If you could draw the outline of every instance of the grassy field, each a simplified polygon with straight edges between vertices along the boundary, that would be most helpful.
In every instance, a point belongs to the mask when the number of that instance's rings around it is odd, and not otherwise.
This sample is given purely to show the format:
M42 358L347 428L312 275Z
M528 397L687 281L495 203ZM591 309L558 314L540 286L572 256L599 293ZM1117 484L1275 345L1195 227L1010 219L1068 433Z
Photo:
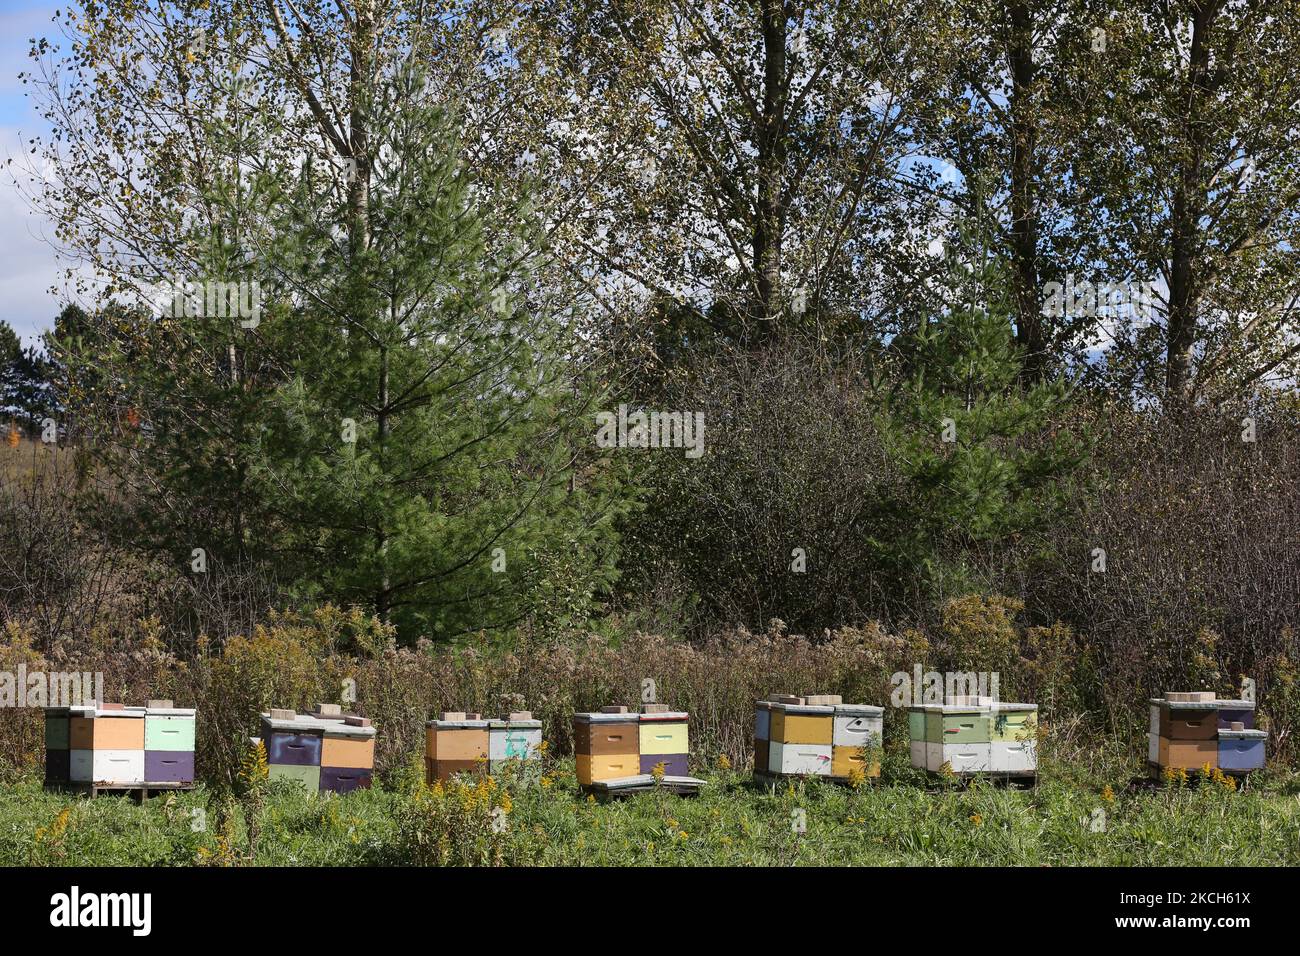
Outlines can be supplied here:
M853 789L814 784L755 789L745 775L721 767L706 774L708 785L695 800L653 793L606 805L577 794L570 760L556 760L540 780L423 791L413 783L336 798L311 797L290 787L268 786L255 798L221 798L203 790L156 798L139 807L127 798L84 799L45 793L37 780L22 780L0 789L0 863L23 865L352 865L426 863L488 863L558 865L1258 865L1300 864L1300 781L1286 773L1261 774L1240 792L1210 781L1184 787L1111 787L1047 766L1037 791L919 786L903 767L885 767L888 782Z

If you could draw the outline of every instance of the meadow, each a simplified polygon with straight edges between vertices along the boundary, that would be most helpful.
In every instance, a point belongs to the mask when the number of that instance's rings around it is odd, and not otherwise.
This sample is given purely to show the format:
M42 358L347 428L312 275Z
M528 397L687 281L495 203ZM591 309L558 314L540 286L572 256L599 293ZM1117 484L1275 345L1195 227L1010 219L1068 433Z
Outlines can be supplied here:
M571 758L547 759L541 778L479 781L429 790L412 771L397 786L332 797L314 796L292 786L259 784L236 796L203 788L135 803L124 797L83 798L47 792L31 777L0 789L0 861L7 865L250 866L482 865L606 866L1292 866L1300 863L1300 783L1293 774L1266 770L1239 790L1211 779L1137 784L1135 768L1100 752L1091 767L1046 761L1036 790L1017 790L976 783L968 788L922 779L896 754L888 755L881 782L852 788L808 782L760 788L724 761L700 772L708 782L698 797L686 799L655 792L605 804L578 792Z

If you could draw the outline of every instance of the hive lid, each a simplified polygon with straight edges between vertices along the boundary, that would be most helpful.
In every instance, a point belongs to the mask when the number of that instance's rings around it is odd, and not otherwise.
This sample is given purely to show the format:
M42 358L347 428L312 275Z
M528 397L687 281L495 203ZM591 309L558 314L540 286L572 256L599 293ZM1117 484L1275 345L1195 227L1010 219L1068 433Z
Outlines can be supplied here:
M484 719L473 720L467 719L462 720L432 720L428 722L426 726L435 729L484 729L494 722Z
M644 713L639 715L640 722L681 722L689 719L689 714L686 712L665 711L653 713Z
M588 722L638 722L641 715L637 713L578 712L573 715L575 721Z
M180 708L172 706L164 707L155 707L151 706L146 709L146 716L166 716L189 717L196 717L197 708Z
M884 707L861 704L839 704L834 706L835 715L849 715L882 716L884 712Z
M990 714L1016 712L1037 712L1038 704L1015 702L998 702L985 706L942 704L932 704L914 705L908 710L930 713L953 714Z
M626 787L652 785L655 781L654 776L649 774L639 774L624 777L612 778L593 782L594 785L604 789L614 789Z
M375 736L377 728L348 725L342 717L333 718L316 716L311 714L297 714L294 719L272 718L268 712L262 715L263 726L273 731L319 734L337 737L358 737L367 738Z
M504 719L493 719L487 722L488 726L492 729L540 729L542 725L541 721L537 719L516 720Z
M833 715L836 708L832 705L790 704L778 702L772 702L770 706L772 710L777 710L789 713L812 715Z
M1176 711L1195 711L1202 712L1218 710L1223 702L1215 700L1209 701L1191 701L1165 700L1161 699L1152 702Z
M952 714L978 714L987 713L989 709L975 706L963 706L948 704L924 704L912 706L909 710L929 713Z
M123 718L143 718L146 714L146 708L137 706L125 707L117 708L105 708L101 707L93 708L93 712L84 714L84 716L92 716L96 718L110 717ZM83 708L83 710L90 711L92 708Z
M1216 699L1209 701L1171 701L1164 698L1151 698L1148 703L1155 706L1168 706L1172 709L1207 711L1219 709L1238 710L1255 710L1257 701L1234 699Z
M1255 729L1245 729L1239 730L1220 729L1218 733L1219 739L1266 739L1268 735L1268 731Z
M995 702L993 697L989 695L955 695L946 699L944 703L953 706L980 707L991 707Z

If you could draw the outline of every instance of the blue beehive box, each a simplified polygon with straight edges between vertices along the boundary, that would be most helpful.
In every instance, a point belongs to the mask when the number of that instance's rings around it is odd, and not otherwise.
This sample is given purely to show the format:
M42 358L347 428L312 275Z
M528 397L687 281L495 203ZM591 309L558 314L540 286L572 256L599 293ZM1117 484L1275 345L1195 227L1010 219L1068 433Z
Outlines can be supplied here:
M1218 752L1220 769L1227 771L1248 771L1264 768L1267 731L1253 729L1227 730L1220 729L1218 733Z

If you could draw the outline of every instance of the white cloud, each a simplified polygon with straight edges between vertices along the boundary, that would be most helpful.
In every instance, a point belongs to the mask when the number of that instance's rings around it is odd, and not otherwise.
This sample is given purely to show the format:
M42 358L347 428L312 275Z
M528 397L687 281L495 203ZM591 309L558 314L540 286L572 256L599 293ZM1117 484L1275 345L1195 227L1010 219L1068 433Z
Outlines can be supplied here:
M53 284L62 287L59 262L52 244L53 226L30 208L13 183L13 166L0 171L0 317L29 342L50 326L62 303L48 291ZM32 89L18 81L18 74L32 67L28 55L30 37L56 33L51 17L57 6L51 2L9 0L0 16L0 162L12 158L16 167L40 160L29 153L29 138L47 133L47 126L24 95Z
M62 304L69 298L62 275L68 263L61 264L55 247L53 226L44 216L33 210L15 186L11 167L0 173L0 318L7 322L27 341L32 341L51 325ZM0 157L22 159L21 145L18 130L0 127ZM61 289L60 295L51 295L52 285Z

